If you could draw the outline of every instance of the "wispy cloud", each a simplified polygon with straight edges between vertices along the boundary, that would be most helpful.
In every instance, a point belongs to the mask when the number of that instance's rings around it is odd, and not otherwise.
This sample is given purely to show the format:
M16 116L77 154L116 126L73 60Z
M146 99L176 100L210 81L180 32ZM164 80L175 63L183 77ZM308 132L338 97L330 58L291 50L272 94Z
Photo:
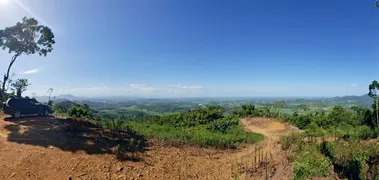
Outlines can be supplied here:
M351 87L357 87L359 85L355 84L350 84Z
M41 70L41 68L35 68L37 69L33 69L22 72L25 74L35 74L40 72Z
M129 84L129 87L132 88L138 88L147 87L147 85L145 84Z
M183 89L202 89L205 87L201 86L187 86L179 84L175 84L177 85L168 85L169 87Z
M63 94L68 93L81 96L95 96L100 94L103 95L131 95L133 94L133 90L129 88L110 88L103 86L105 87L77 87L75 88L67 87L59 89L57 89L57 93L59 93Z
M165 87L161 86L154 86L146 84L130 84L122 86L111 86L106 83L99 82L95 85L87 87L66 87L56 90L56 93L61 94L67 94L67 93L79 96L97 96L101 95L108 96L114 96L123 95L130 96L153 97L161 97L182 96L198 96L201 91L199 90L205 88L202 86L189 86L179 84L175 85L170 85Z
M129 84L129 88L131 89L145 91L159 91L160 89L153 87L149 86L146 84Z

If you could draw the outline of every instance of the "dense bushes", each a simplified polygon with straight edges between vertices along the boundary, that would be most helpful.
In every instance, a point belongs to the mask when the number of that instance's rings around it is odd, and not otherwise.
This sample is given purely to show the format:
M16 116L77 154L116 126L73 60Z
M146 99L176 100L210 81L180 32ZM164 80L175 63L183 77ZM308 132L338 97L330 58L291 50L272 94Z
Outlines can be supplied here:
M344 108L340 106L336 106L328 113L314 113L300 114L294 113L294 115L286 117L285 121L289 122L302 129L306 130L307 134L314 137L328 136L348 138L363 139L373 138L378 137L378 133L376 131L376 125L373 126L375 120L373 118L373 112L368 109L364 108L354 107L350 110Z
M79 105L74 105L70 106L70 108L68 110L68 115L72 117L79 118L88 119L92 119L92 114L90 113L90 109L88 105L85 104L81 106Z
M352 141L348 142L344 141L338 141L336 142L325 142L324 147L325 155L331 159L335 167L335 171L342 177L353 179L374 179L379 178L378 174L375 174L376 169L379 164L379 143L361 142L362 143Z
M304 138L308 135L301 133L295 133L288 136L281 137L281 142L283 150L290 150L288 156L289 160L294 162L293 169L293 179L306 179L309 177L327 177L328 173L331 166L331 161L321 153L321 146L312 142L304 141Z
M220 106L207 106L202 108L197 109L178 114L159 116L147 116L135 117L127 120L127 124L138 132L148 137L169 142L175 145L188 144L203 147L231 148L243 143L253 143L262 140L263 136L253 133L248 133L242 130L238 125L239 121L238 117L231 115L224 116L224 109Z
M218 119L222 118L224 114L224 109L220 106L206 106L206 107L188 111L183 113L178 114L161 116L160 121L161 124L170 124L177 127L188 127L206 124L210 123L215 120Z
M215 132L207 130L204 126L182 127L173 128L173 127L167 124L163 125L149 123L145 123L129 121L127 125L141 134L149 138L155 139L167 142L173 145L193 145L201 147L231 148L234 148L241 144L246 143L254 143L263 139L262 135L254 133L248 133L244 131L238 126L232 126L224 133Z
M228 116L221 119L219 119L208 124L207 129L211 131L224 133L231 127L239 124L239 119L232 116Z
M119 118L101 118L92 114L93 110L90 109L88 105L74 105L71 105L67 112L68 115L74 118L89 121L92 123L107 129L111 129L115 131L134 131L147 137L155 139L167 141L174 145L180 145L185 144L194 145L202 147L232 148L244 143L254 143L263 139L263 136L255 133L247 133L238 126L239 121L238 117L230 115L225 116L224 108L220 106L206 106L202 108L191 110L178 114L155 116L141 114L134 116L122 116Z
M300 154L296 156L293 168L293 179L305 179L308 177L325 177L328 175L328 171L331 166L331 163L329 159L323 156L323 155L316 151L311 151L309 152L305 152Z
M305 138L308 137L306 133L296 133L294 134L281 138L282 148L285 150L289 150L287 156L289 160L294 162L293 171L293 179L306 179L310 177L315 177L326 176L331 173L335 173L335 175L342 178L355 179L379 179L379 141L362 141L348 140L350 141L340 140L329 142L325 141L321 143L317 143L305 141Z
M255 107L254 105L248 104L243 104L241 107L241 109L235 110L231 112L231 115L234 116L242 118L249 117L268 117L275 118L279 117L279 110L275 108L273 107L275 106L265 106L261 108Z
M375 136L375 132L367 125L355 126L343 123L339 126L333 126L326 130L318 126L316 122L312 122L307 127L304 133L296 133L289 136L285 136L281 138L282 149L290 151L289 152L287 157L294 162L293 171L294 175L294 179L304 179L315 176L326 176L328 172L333 173L330 168L333 167L334 173L339 177L351 179L372 179L379 178L378 170L379 164L379 142L375 140L361 141L363 139L369 139ZM309 141L309 139L313 139L313 137L322 137L329 133L341 138L325 139L320 143L320 141Z

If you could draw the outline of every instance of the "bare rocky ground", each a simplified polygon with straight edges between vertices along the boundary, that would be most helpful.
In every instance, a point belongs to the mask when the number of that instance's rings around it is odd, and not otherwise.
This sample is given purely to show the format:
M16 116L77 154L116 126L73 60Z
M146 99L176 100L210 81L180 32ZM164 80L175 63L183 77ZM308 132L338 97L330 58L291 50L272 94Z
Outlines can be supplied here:
M172 147L160 142L149 141L144 153L129 154L129 158L119 159L115 157L113 151L118 142L113 138L111 133L83 123L62 118L50 117L24 117L18 120L14 120L5 115L1 114L0 123L0 179L232 179L233 175L243 179L264 179L267 175L271 179L290 179L290 165L286 162L284 153L280 149L279 136L298 129L271 119L260 118L242 119L241 123L247 131L262 133L266 139L258 145L251 145L235 150L221 150L190 147ZM257 164L253 167L252 163L256 152L256 146L260 147L264 153L268 154L270 160L264 166ZM265 173L268 166L269 172Z

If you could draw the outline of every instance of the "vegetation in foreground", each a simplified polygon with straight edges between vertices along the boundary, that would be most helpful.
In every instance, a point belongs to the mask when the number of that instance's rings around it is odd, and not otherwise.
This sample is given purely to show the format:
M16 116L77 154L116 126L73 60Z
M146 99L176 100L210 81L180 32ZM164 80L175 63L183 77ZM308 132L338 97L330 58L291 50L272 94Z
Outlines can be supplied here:
M164 141L174 145L193 145L201 147L230 148L235 148L241 144L258 142L263 139L262 135L255 133L249 133L244 131L239 125L239 118L235 115L224 115L224 109L220 106L208 106L194 110L187 111L187 112L169 115L155 116L138 116L130 118L121 119L102 119L91 114L91 110L88 105L71 105L67 112L68 116L85 119L102 127L118 130L122 130L126 128L131 129L149 138ZM65 113L65 109L55 107L56 111Z
M259 134L246 132L238 125L238 121L233 119L231 120L217 119L210 123L201 125L189 126L173 126L169 123L158 124L157 122L150 122L130 121L125 123L133 129L147 137L167 142L174 146L183 145L193 145L201 147L231 148L235 148L242 144L250 143L251 144L263 140L263 136Z
M375 140L369 141L361 141L352 138L348 139L344 139L332 138L328 140L324 139L323 141L314 141L310 140L308 135L304 134L292 134L291 136L283 137L281 141L284 149L289 151L287 156L289 160L293 162L293 179L306 179L310 177L337 177L351 179L379 179L379 141Z
M293 171L293 179L306 179L310 177L333 176L349 179L379 179L379 143L378 139L379 135L378 112L378 98L377 94L379 86L376 80L369 87L369 95L373 98L374 102L371 110L367 108L357 107L353 107L350 109L346 109L340 106L336 106L328 114L324 113L294 114L285 120L294 124L300 128L305 130L305 133L291 135L281 139L283 149L289 150L288 159L294 162Z
M282 147L289 152L287 158L293 162L293 179L306 179L312 177L336 176L351 179L378 179L379 147L377 139L379 135L379 130L377 119L378 102L376 92L377 84L372 83L376 86L370 86L370 96L375 100L372 109L355 106L348 108L341 106L334 106L329 112L317 112L311 111L305 106L301 106L299 111L295 112L291 115L282 114L279 106L256 106L249 104L245 104L239 109L226 113L224 108L220 106L206 106L184 112L157 116L147 114L106 119L93 115L94 110L87 105L82 105L67 103L63 106L54 106L57 112L66 113L72 117L85 119L102 127L117 130L129 129L150 138L164 141L176 145L193 145L202 147L233 148L245 143L254 143L264 138L260 135L244 132L239 126L239 118L248 117L265 117L280 118L304 130L304 133L291 135L282 139Z

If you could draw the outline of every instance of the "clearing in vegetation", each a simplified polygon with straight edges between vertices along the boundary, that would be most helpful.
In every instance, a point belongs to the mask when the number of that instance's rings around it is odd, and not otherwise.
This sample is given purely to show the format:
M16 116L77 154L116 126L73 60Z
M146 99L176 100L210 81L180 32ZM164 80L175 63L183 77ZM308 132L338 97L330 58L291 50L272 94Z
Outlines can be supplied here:
M63 163L64 167L58 165L56 171L59 175L50 174L37 169L33 171L34 175L40 173L37 177L65 178L69 176L86 179L115 179L122 177L144 179L227 179L231 178L248 179L292 179L327 178L374 179L378 177L379 147L376 138L379 132L374 120L375 113L368 109L356 108L350 110L339 106L334 107L329 113L302 113L284 117L284 122L266 117L275 117L279 114L267 108L257 108L252 105L243 105L241 109L228 114L219 106L208 106L178 114L155 116L137 116L124 119L100 119L92 116L90 107L86 105L74 105L67 110L69 115L81 120L71 120L64 118L50 118L27 117L15 122L5 118L5 123L0 125L2 140L0 150L0 157L8 157L12 157L8 151L15 148L28 148L27 152L35 152L34 148L38 148L42 152L55 150L53 156L57 153L66 159L70 159L77 164L83 164L76 173L66 168L77 169ZM14 163L7 158L3 158L3 162L11 165L3 164L4 178L15 177L7 169L13 170L24 161L33 161L28 158L35 158L30 154L19 156L26 158ZM38 159L51 159L38 166L47 169L46 165L51 165L53 157L47 157L43 155ZM92 159L88 162L101 165L94 168L89 164L83 163L82 159ZM79 160L73 160L73 157L83 157ZM301 130L288 123L297 125ZM27 172L29 167L22 169ZM20 177L26 177L21 172ZM26 152L17 152L21 154Z
M101 129L88 123L67 119L51 117L46 118L38 117L25 117L17 121L2 116L0 123L0 155L1 159L0 166L0 179L22 179L26 177L30 179L66 179L70 177L74 179L123 179L127 178L148 179L176 179L180 178L187 179L231 179L233 174L241 178L245 176L264 177L264 174L258 174L251 169L251 173L246 169L247 174L243 174L242 167L252 166L254 164L240 164L245 160L253 163L255 145L248 145L247 147L233 150L206 149L186 146L174 147L163 142L149 141L144 144L143 151L138 151L138 144L135 143L136 151L127 152L127 158L119 158L115 155L119 138L118 133ZM129 142L133 138L138 140L138 136L128 133L123 135L123 141ZM248 123L246 129L253 128L254 124ZM256 167L260 167L257 160ZM237 175L238 167L241 171ZM275 130L271 133L282 131Z
M284 123L278 120L273 119L269 118L256 118L245 118L241 119L241 123L245 129L245 130L262 134L265 138L260 147L261 154L263 155L262 160L257 166L255 165L252 167L247 164L245 177L246 175L250 179L267 179L265 178L274 179L291 179L291 164L287 160L284 152L281 147L280 141L280 137L286 135L297 132L301 132L299 129L289 124ZM250 163L252 159L257 159L256 154L258 153L252 151L257 151L255 147L251 152L241 158Z
M67 114L72 117L83 119L104 128L127 131L132 130L146 137L160 141L164 141L176 146L181 145L192 145L202 147L212 147L224 149L231 148L236 148L241 145L254 143L263 140L263 136L253 132L245 132L239 125L239 116L234 114L226 115L223 107L219 106L208 106L180 113L157 116L146 115L131 117L127 117L116 119L103 119L93 116L88 105L73 105L67 110Z

